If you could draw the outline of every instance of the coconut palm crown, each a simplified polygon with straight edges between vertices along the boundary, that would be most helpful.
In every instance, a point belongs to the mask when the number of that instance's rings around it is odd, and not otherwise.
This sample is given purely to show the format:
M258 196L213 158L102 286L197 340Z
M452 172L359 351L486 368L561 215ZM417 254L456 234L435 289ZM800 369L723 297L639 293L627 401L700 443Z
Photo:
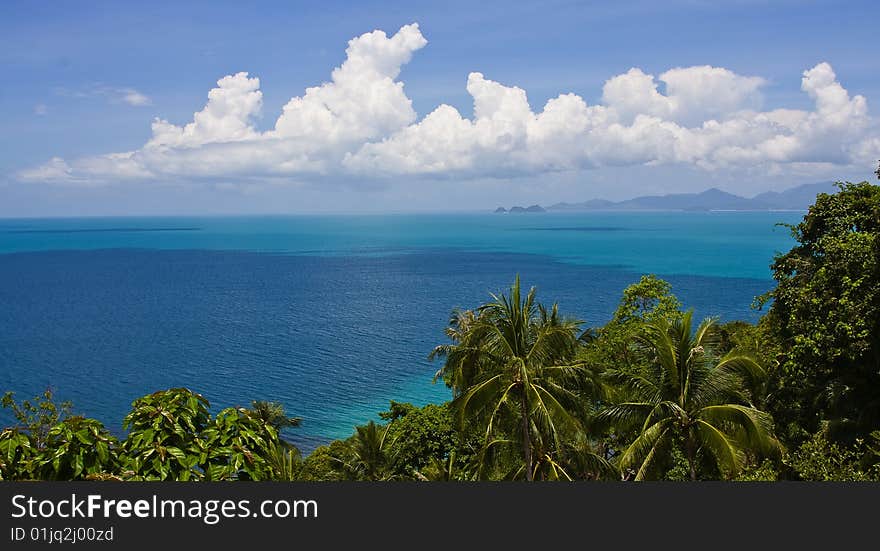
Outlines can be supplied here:
M433 356L446 356L446 363L438 373L452 389L455 397L452 406L463 426L469 421L478 421L484 436L484 452L497 445L520 444L523 462L521 472L527 480L533 480L535 463L534 456L537 444L559 446L561 432L578 431L579 421L573 413L579 410L580 365L568 365L575 353L580 321L561 318L555 303L549 310L535 300L536 290L532 288L523 296L518 275L508 294L492 295L492 301L479 307L476 312L454 312L449 335L453 340L452 344L436 348Z
M619 455L620 471L634 473L636 481L652 477L654 467L677 446L686 459L691 480L696 480L700 459L714 464L722 475L731 477L740 471L747 453L774 456L781 448L773 434L772 417L754 406L752 399L766 378L765 370L750 356L733 351L720 358L712 353L715 343L714 319L706 319L692 332L693 311L671 322L663 319L644 325L636 340L650 360L644 368L632 373L619 372L614 375L624 388L624 399L604 409L598 418L613 427L634 429L635 439Z

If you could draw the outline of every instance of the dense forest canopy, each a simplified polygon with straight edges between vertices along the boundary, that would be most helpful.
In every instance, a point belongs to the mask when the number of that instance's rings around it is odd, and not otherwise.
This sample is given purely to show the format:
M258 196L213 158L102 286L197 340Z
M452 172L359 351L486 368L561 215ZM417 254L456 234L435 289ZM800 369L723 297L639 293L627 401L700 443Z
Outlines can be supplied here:
M124 421L125 437L113 436L100 421L72 414L72 404L55 402L51 389L33 400L17 401L10 391L2 397L2 406L11 409L18 423L0 431L0 480L10 480L518 480L880 480L880 187L865 182L840 184L837 194L820 194L800 223L790 227L797 244L771 261L775 287L755 302L765 312L757 324L698 319L676 299L668 282L648 274L624 290L618 307L607 325L593 328L565 315L560 305L540 303L536 288L524 289L517 275L509 289L471 310L453 310L446 332L447 342L432 350L429 357L440 365L434 380L451 388L451 401L422 407L393 401L379 419L357 427L351 437L319 447L306 457L280 435L283 428L299 426L301 419L288 416L280 404L262 400L212 413L208 399L185 387L163 390L136 399Z

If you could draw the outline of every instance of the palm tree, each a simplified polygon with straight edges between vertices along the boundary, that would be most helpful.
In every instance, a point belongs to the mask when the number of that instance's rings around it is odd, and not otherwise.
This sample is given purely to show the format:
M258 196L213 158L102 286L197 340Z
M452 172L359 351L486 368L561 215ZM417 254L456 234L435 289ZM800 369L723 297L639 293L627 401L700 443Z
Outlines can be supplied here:
M619 479L620 474L616 466L605 458L602 453L603 449L601 442L597 443L589 437L588 432L580 432L567 439L560 450L553 456L546 454L538 460L535 471L545 470L544 478L552 480L595 480L606 479L610 480Z
M474 465L472 461L468 461L464 462L460 461L455 452L451 451L448 456L444 458L432 457L426 465L420 470L414 471L414 476L417 480L424 481L464 481L475 479L475 474L479 469L478 465Z
M271 426L278 432L278 442L280 446L286 449L288 453L298 456L300 452L295 445L285 439L281 435L281 430L290 427L299 427L302 422L302 418L298 417L287 417L284 406L280 403L267 401L253 400L251 408L247 410L250 415L260 421L266 426Z
M751 402L752 390L758 388L767 375L752 357L732 351L720 359L713 355L714 337L714 320L707 319L692 333L692 310L670 323L664 319L645 325L637 339L649 357L648 366L631 373L617 372L615 376L630 399L606 408L599 415L600 419L620 430L635 428L637 436L621 454L619 460L621 471L636 469L636 480L643 480L667 450L677 445L687 460L691 480L697 480L697 462L700 457L713 462L722 474L733 475L741 468L746 451L770 454L779 451L780 445L772 433L772 419L768 414L757 409Z
M369 481L389 480L395 478L394 467L394 456L392 450L392 442L387 438L389 425L380 425L371 420L367 425L356 426L356 432L347 442L347 450L346 457L337 457L337 461L342 464L342 469L350 478Z
M477 320L478 314L471 310L453 309L445 333L451 342L436 346L428 356L430 361L440 358L446 358L445 364L435 373L434 382L442 378L457 396L464 389L470 387L479 372L479 362L483 356L480 349L480 343L468 338Z
M493 301L480 307L476 313L456 318L454 345L441 350L447 361L439 373L452 386L455 397L452 406L463 427L468 419L478 420L484 428L484 453L494 446L518 441L521 446L524 473L527 480L533 480L535 443L546 438L558 449L561 431L579 431L579 423L574 412L581 411L579 403L580 366L565 365L575 354L580 321L560 318L556 304L549 310L536 302L534 287L523 298L518 275L508 295L492 295ZM511 421L516 428L510 431Z
M300 452L296 447L282 444L283 441L269 441L264 453L264 457L267 463L269 472L268 480L281 481L294 481L299 480L303 467L303 460Z
M302 419L298 417L287 417L283 405L277 402L262 401L254 400L250 412L265 423L274 427L279 430L286 427L297 427L301 425Z

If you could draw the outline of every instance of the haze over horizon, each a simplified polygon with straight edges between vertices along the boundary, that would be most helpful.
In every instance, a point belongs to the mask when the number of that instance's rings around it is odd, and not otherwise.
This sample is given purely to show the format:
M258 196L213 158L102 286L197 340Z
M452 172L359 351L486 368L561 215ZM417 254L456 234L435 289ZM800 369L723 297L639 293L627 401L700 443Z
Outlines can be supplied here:
M265 1L247 10L233 4L122 6L114 3L44 8L24 2L7 2L0 20L0 62L11 79L0 96L0 217L103 215L366 212L492 209L499 205L569 202L694 192L714 188L745 197L828 180L871 181L880 155L880 60L866 49L880 10L873 2L736 2L713 5L676 1L662 8L647 2L565 4L448 5L331 3L321 8Z

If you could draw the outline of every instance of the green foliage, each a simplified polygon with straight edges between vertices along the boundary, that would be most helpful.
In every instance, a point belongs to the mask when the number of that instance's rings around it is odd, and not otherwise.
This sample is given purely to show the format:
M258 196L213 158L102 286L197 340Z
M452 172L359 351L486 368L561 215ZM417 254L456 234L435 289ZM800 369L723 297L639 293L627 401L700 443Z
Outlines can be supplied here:
M11 409L20 426L7 428L0 432L0 480L78 480L112 475L120 466L117 452L118 440L109 433L99 421L79 416L71 416L72 403L68 402L55 403L51 389L47 389L40 397L16 403L12 392L5 393L2 399L3 407Z
M175 388L154 393L136 400L131 413L126 417L124 426L131 430L122 445L125 476L138 480L254 480L287 479L297 471L298 450L282 441L279 436L279 427L298 425L298 419L286 417L282 406L271 402L253 402L253 408L226 408L212 420L209 411L209 402L201 395L184 388Z
M389 425L380 425L371 421L365 425L357 426L355 434L347 441L348 445L344 455L338 459L342 464L342 469L348 479L373 481L390 480L397 478L397 460L389 433Z
M338 481L347 479L349 473L344 470L345 459L349 454L349 448L347 442L340 440L335 440L328 444L318 447L304 459L300 474L302 480L317 481Z
M558 450L565 434L572 434L581 428L578 411L580 383L585 380L577 375L583 366L569 365L576 351L579 322L561 317L555 304L549 309L536 302L534 287L523 297L518 275L508 295L492 295L493 301L482 305L460 332L461 324L457 325L456 343L445 351L446 363L440 372L452 387L456 396L451 405L463 430L469 423L479 427L483 434L483 458L495 457L496 451L489 448L515 446L522 450L521 474L528 480L532 480L535 473L535 458L540 459Z
M537 470L542 473L540 478L548 480L620 480L620 472L616 466L605 457L605 442L598 442L585 431L579 431L565 441L556 454L544 454L543 460L539 460Z
M783 350L780 369L772 379L771 390L774 396L770 409L782 424L793 427L792 435L817 432L823 422L829 422L829 435L832 440L846 442L865 436L880 425L880 271L880 185L839 183L840 191L834 194L820 194L801 223L791 228L797 243L789 252L777 256L772 266L778 287L768 295L773 301L767 320Z
M751 403L760 408L767 408L769 403L772 399L768 382L777 375L780 368L779 359L782 353L779 343L775 339L767 317L763 317L756 325L741 321L735 321L717 326L717 354L725 354L735 351L740 354L753 358L766 372L767 378L762 380L760 384L751 388Z
M42 480L78 480L115 472L119 469L118 447L119 441L109 433L99 421L78 416L71 416L52 427L47 434L45 445L35 458L35 468Z
M734 349L752 356L763 366L772 366L778 363L776 358L780 352L778 343L774 341L768 325L762 320L757 325L742 321L734 321L723 324L717 325L718 337L718 353L726 353Z
M0 480L27 480L45 477L68 479L63 476L52 476L55 462L60 469L67 458L62 456L56 460L53 456L56 445L61 445L74 452L70 459L73 468L69 471L79 478L87 467L91 469L95 463L89 456L89 450L83 451L79 441L66 444L64 437L74 425L77 431L83 430L79 438L97 440L86 425L100 426L97 421L69 416L73 405L68 401L56 403L52 389L48 388L39 396L19 403L15 401L13 392L5 392L0 402L3 408L11 409L19 426L5 428L0 434ZM107 434L101 426L100 440Z
M0 431L0 480L81 480L293 480L299 478L303 465L299 450L279 438L279 426L296 426L298 419L285 417L282 406L271 402L253 402L254 408L227 408L212 419L209 412L209 403L204 397L185 388L175 388L157 392L135 400L123 424L130 431L122 443L109 433L99 421L78 416L69 416L70 404L54 405L49 390L38 403L15 404L11 392L4 396L4 406L12 408L23 427L10 427Z
M271 425L279 430L288 427L299 427L303 419L296 417L287 417L283 405L277 402L263 401L253 401L250 412L267 424Z
M267 469L264 480L283 481L295 481L304 479L304 463L300 452L297 448L277 441L269 440L265 448L261 454L266 463Z
M0 480L26 480L34 478L33 471L33 460L36 453L31 437L20 429L16 428L5 428L0 433Z
M870 442L867 446L872 455L871 461L874 463L880 463L880 430L874 430L870 435Z
M475 325L480 314L472 310L466 310L454 309L450 316L447 327L444 332L451 342L436 346L428 356L429 361L445 358L444 365L435 373L434 381L442 379L453 392L454 396L459 395L463 390L472 386L481 369L479 364L486 358L480 349L481 343L469 339L471 328Z
M640 359L634 350L635 335L643 324L655 322L662 319L675 319L682 315L680 302L671 292L671 284L651 274L641 276L639 281L628 286L624 289L621 300L610 321L604 327L593 329L581 336L581 340L585 345L580 352L580 357L590 365L599 366L603 369L628 369L635 366Z
M671 285L653 274L642 275L639 281L626 287L623 292L621 300L612 317L611 325L623 325L635 322L654 322L664 319L672 319L681 315L681 303L671 292Z
M668 283L650 274L624 289L618 309L606 325L580 333L580 324L537 302L534 288L523 294L518 276L508 292L473 310L453 310L446 332L449 342L436 347L428 357L444 361L436 376L452 390L452 402L421 407L393 401L381 420L358 426L351 437L320 446L305 458L279 435L283 429L300 425L301 419L287 416L279 402L253 401L250 408L227 408L212 419L207 399L185 388L166 389L135 400L123 423L129 434L120 443L96 420L70 415L70 403L55 404L51 391L20 404L7 392L0 404L12 410L18 424L0 431L0 480L321 480L648 480L880 480L880 186L842 183L840 193L819 195L802 223L791 228L798 245L772 263L777 286L757 303L773 302L757 325L734 321L720 326L709 318L694 329L691 311L683 312Z
M815 481L861 481L880 480L880 472L876 465L868 468L863 467L862 462L865 453L863 441L859 440L851 447L846 447L834 442L829 442L822 432L818 432L805 442L796 450L786 460L800 480Z
M301 479L315 481L334 481L347 480L380 481L404 478L399 473L393 442L389 438L388 426L371 422L357 427L356 432L346 440L336 440L327 445L316 448L303 462L299 472Z
M677 448L687 460L690 480L698 480L701 463L710 463L725 479L734 476L742 469L748 451L766 455L776 454L781 447L773 435L770 416L752 406L753 389L759 386L765 376L764 371L752 357L733 351L721 357L714 354L717 346L713 320L707 319L692 331L692 311L679 319L645 324L639 338L648 359L647 366L635 373L623 370L609 374L622 389L621 400L600 412L599 421L619 428L638 427L635 438L621 453L618 463L622 471L638 480L659 478L659 467L669 463L670 452Z
M23 430L27 432L33 440L36 447L42 447L51 428L71 414L72 404L69 400L56 404L52 388L47 388L41 396L37 396L32 400L23 400L20 404L15 401L13 392L6 392L0 400L0 406L10 409Z
M272 447L278 440L278 430L273 424L253 411L243 408L227 408L218 413L212 424L202 431L203 447L208 451L205 472L206 479L213 480L239 479L244 480L264 480L272 478L274 471L265 456Z
M414 471L420 471L434 459L443 460L456 451L462 458L463 447L451 413L447 404L437 405L431 403L419 409L411 404L391 401L390 411L378 414L384 419L388 420L388 438L393 444L393 454L396 459L396 469L401 476L413 476Z
M122 446L126 463L124 467L127 476L136 480L183 480L200 479L204 476L203 467L207 463L209 451L200 435L210 422L209 403L204 397L185 388L173 388L148 395L133 401L132 410L124 419L124 427L130 431Z
M776 481L780 478L780 473L776 463L772 460L766 459L759 463L751 464L745 467L735 479L736 481L747 482L767 482Z
M477 456L470 456L470 460L463 460L453 450L446 458L432 457L424 467L414 472L415 478L422 481L470 481L474 480L479 468L476 462Z

